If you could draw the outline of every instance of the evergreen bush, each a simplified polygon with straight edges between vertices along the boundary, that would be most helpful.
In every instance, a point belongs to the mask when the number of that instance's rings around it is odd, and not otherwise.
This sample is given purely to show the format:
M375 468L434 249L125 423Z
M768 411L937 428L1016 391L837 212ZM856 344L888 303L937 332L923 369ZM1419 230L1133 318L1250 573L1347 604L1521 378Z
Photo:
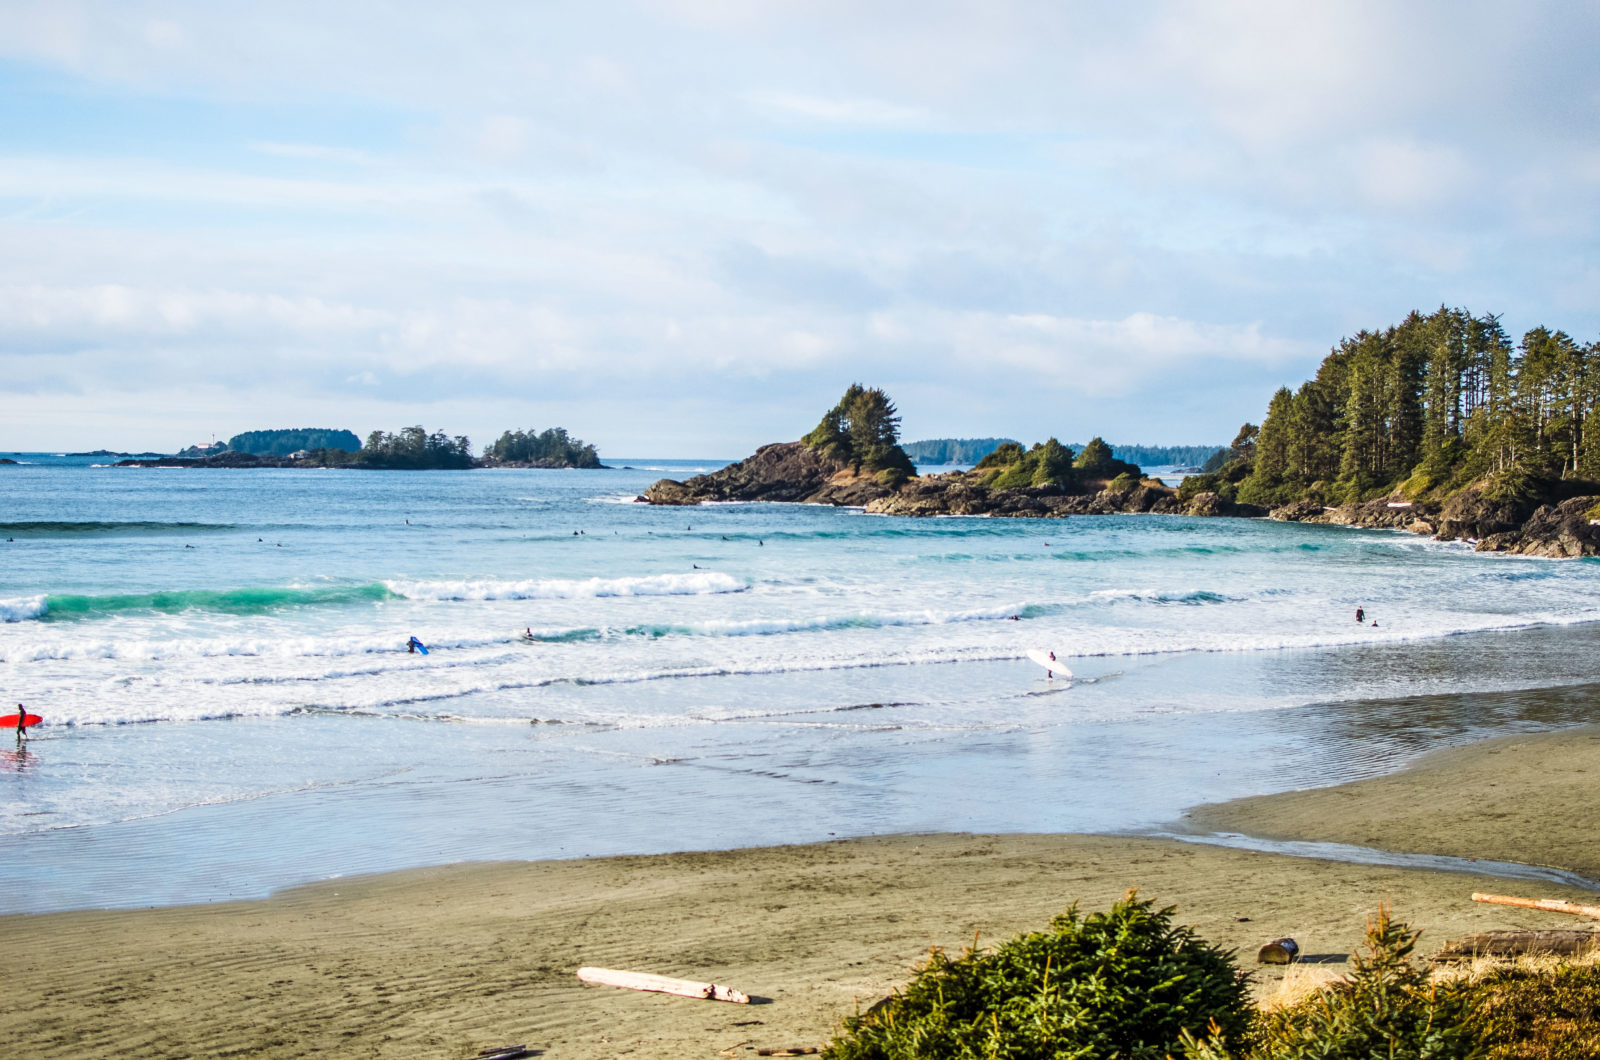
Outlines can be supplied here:
M1247 977L1234 964L1232 954L1200 939L1190 928L1172 925L1173 908L1158 909L1132 892L1105 912L1080 916L1075 905L1053 920L1049 931L1019 935L988 951L971 950L954 959L935 949L907 986L865 1013L846 1018L843 1032L823 1050L829 1060L974 1060L992 1057L1163 1060L1178 1050L1182 1034L1212 1028L1222 1048L1235 1043L1247 1024Z

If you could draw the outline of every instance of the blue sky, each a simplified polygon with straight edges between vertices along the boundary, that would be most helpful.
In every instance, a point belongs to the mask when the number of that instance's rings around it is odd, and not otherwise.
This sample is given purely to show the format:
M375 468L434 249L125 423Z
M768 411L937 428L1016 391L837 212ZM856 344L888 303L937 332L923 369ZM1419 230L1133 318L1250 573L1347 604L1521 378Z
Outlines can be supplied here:
M0 27L0 448L170 448L249 429L319 425L365 432L419 423L487 443L504 428L562 425L610 455L742 456L763 442L800 436L852 381L884 387L899 403L906 437L1005 435L1157 443L1224 443L1283 384L1303 380L1340 337L1446 303L1500 314L1513 335L1540 323L1599 338L1600 81L1591 58L1600 10L1585 3L1025 3L666 0L631 3L5 3Z

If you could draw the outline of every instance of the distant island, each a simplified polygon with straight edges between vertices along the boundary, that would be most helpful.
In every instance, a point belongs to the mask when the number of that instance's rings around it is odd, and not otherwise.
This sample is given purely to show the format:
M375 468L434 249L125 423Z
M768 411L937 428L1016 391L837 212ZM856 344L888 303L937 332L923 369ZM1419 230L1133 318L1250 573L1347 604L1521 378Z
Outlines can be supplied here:
M227 450L261 456L287 456L298 451L334 449L355 452L362 448L360 440L349 430L325 428L300 428L292 429L250 431L235 435L227 443Z
M919 465L974 465L1004 444L1021 444L1013 438L943 438L902 443L902 447L913 462ZM1117 459L1142 466L1174 467L1179 466L1199 466L1212 459L1226 456L1227 448L1215 445L1163 446L1137 444L1125 445L1109 443L1113 456ZM1081 450L1086 443L1069 443L1069 447Z
M479 457L474 457L469 438L413 426L391 433L375 429L363 445L351 431L319 428L252 431L236 435L223 445L190 447L175 456L120 460L116 466L242 469L255 468L337 468L383 470L428 470L488 468L604 468L594 447L570 436L564 428L507 431Z
M1008 438L943 438L903 443L902 447L913 463L921 465L947 465L974 464L1005 443L1016 444L1016 440Z

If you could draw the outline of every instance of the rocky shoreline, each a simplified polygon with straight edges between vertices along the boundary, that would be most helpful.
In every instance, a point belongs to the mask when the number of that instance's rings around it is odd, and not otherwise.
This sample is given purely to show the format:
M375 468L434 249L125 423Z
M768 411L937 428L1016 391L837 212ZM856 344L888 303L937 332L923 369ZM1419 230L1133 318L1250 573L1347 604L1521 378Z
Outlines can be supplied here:
M870 514L911 516L976 515L1015 518L1062 518L1075 515L1140 514L1241 517L1362 527L1400 529L1446 541L1473 542L1477 550L1553 558L1600 556L1600 520L1590 518L1600 496L1573 497L1556 504L1492 500L1476 489L1463 490L1443 504L1409 500L1398 493L1356 505L1329 507L1303 500L1272 510L1231 502L1211 491L1180 498L1180 492L1147 478L1132 488L1114 489L1109 481L1090 481L1083 492L1069 492L1054 486L994 489L981 485L977 473L957 471L915 478L893 488L874 476L856 473L849 463L828 460L801 442L765 445L750 457L715 472L679 481L661 478L637 500L654 505L689 506L705 502L768 501L861 507Z
M1018 518L1061 518L1073 515L1139 513L1261 517L1268 514L1265 508L1231 503L1212 493L1201 493L1180 502L1177 491L1148 479L1129 489L1113 489L1108 480L1091 480L1083 492L1069 492L1058 486L994 489L981 484L979 474L957 471L915 478L893 488L876 476L857 473L848 462L828 460L801 442L764 445L750 457L717 471L683 480L660 479L637 500L654 505L690 506L705 502L770 501L861 507L871 514L927 517L941 515L987 515Z

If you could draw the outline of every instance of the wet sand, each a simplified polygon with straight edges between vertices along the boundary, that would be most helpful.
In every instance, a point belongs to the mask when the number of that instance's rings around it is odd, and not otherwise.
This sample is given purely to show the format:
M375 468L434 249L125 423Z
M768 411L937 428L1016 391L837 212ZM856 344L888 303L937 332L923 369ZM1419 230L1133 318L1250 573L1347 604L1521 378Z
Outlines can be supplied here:
M522 1042L550 1057L754 1057L756 1049L821 1044L848 1012L887 993L932 943L954 948L1040 927L1073 900L1100 909L1133 886L1169 905L1206 936L1240 949L1248 967L1259 944L1287 933L1314 959L1339 962L1359 943L1366 918L1382 901L1425 930L1424 952L1471 931L1514 926L1580 926L1558 916L1471 903L1474 889L1594 900L1583 891L1458 874L1343 864L1149 839L1088 836L931 835L708 853L555 862L461 865L321 883L252 903L0 917L7 986L0 998L0 1041L9 1055L36 1057L469 1057L490 1046ZM1596 874L1600 861L1582 812L1600 778L1600 729L1499 739L1433 756L1403 774L1326 790L1260 798L1196 811L1195 823L1289 838L1380 844L1391 849L1522 861ZM740 1006L580 985L572 973L585 963L728 983L767 1002Z
M1412 853L1470 857L1543 866L1576 872L1591 879L1600 879L1600 842L1597 838L1593 811L1600 793L1600 725L1562 732L1504 736L1430 754L1402 772L1375 779L1314 790L1248 798L1192 810L1187 819L1196 830L1236 832L1260 838L1327 841Z

